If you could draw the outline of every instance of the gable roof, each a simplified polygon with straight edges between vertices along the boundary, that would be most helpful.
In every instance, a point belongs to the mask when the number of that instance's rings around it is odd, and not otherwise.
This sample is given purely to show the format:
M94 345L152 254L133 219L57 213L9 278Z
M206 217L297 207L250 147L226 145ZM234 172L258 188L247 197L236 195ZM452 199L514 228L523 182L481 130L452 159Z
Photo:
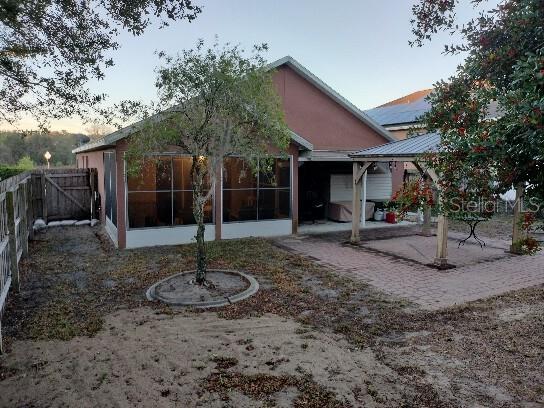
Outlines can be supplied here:
M305 79L344 108L387 140L392 141L396 141L396 138L372 118L363 111L358 108L320 79L292 57L290 56L286 56L271 63L267 67L270 69L276 69L284 65L288 66Z
M336 102L387 140L392 141L396 141L397 139L365 113L339 94L289 55L267 65L267 69L272 70L284 65L288 66ZM134 133L143 127L145 121L140 121L120 129L95 141L90 142L84 145L72 150L72 153L78 153L101 149L115 145L116 142ZM304 148L309 150L313 150L313 145L301 136L291 131L292 140Z
M406 139L397 141L359 151L350 155L353 158L381 158L404 157L414 157L429 152L438 151L441 139L441 138L439 133L430 133L412 137Z

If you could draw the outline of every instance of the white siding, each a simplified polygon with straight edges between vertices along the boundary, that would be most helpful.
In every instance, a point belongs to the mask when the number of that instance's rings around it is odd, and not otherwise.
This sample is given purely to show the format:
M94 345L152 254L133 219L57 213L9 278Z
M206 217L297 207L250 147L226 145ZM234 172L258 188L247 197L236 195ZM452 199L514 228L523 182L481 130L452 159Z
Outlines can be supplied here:
M367 173L367 184L366 199L368 200L381 201L390 200L392 193L392 179L391 172L385 173ZM351 174L334 174L330 176L330 201L348 201L352 200L353 190L353 180Z
M390 199L392 194L392 176L390 172L384 174L375 173L377 174L368 173L367 177L367 200L382 201Z
M197 228L195 224L190 226L167 227L159 228L131 229L126 231L126 248L135 248L162 245L173 245L193 243L196 241L195 238ZM210 224L205 226L205 232L204 237L206 241L211 241L215 239L215 225Z
M282 219L280 220L266 220L251 222L253 221L223 223L221 233L223 239L229 239L249 237L268 237L288 235L292 234L292 219Z

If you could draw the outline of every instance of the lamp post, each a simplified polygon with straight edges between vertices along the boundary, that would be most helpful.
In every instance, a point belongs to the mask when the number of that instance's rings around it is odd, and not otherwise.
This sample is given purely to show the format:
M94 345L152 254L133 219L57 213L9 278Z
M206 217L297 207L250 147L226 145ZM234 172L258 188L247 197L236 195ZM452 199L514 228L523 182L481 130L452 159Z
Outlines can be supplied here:
M44 155L45 160L46 158L47 166L48 170L50 167L50 165L49 160L50 160L52 156L51 155L49 152L50 151L46 151Z

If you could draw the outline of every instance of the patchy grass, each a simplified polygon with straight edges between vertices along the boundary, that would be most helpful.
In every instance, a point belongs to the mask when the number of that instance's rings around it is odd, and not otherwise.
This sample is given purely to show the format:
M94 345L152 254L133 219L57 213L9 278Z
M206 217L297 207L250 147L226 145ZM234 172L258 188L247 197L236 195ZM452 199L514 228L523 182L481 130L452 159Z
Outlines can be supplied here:
M432 407L469 406L477 404L509 407L529 403L542 403L544 362L541 357L544 349L544 287L532 288L462 306L435 312L421 311L404 301L385 296L362 283L344 277L303 257L284 251L266 239L244 239L208 243L209 267L248 271L258 279L261 287L258 293L245 301L218 310L218 316L226 321L257 317L270 313L295 320L303 325L296 333L300 342L297 346L301 353L311 353L308 344L313 337L312 330L340 334L348 340L353 353L370 348L379 360L395 372L404 390L404 406ZM194 269L194 245L119 251L113 248L100 232L89 228L58 228L49 231L31 244L31 257L22 263L22 294L10 296L2 327L8 344L16 339L68 340L76 336L92 336L102 329L104 315L120 309L134 309L150 304L144 298L144 291L158 280L180 271ZM345 402L304 373L293 375L270 375L270 371L288 361L279 356L262 363L263 373L234 372L238 359L220 355L212 358L217 371L209 373L206 363L197 360L192 368L208 376L201 386L228 399L228 389L269 404L277 393L296 391L293 400L296 407L342 407ZM375 383L369 382L365 391L378 404L388 405L387 399L376 391ZM185 310L154 303L157 313L175 315ZM251 354L256 346L251 338L242 338L236 344ZM0 380L16 375L14 368L0 367ZM107 376L97 376L95 384L98 389L111 379ZM495 404L495 396L501 394L501 404ZM194 309L190 315L203 312Z
M273 396L279 392L294 388L299 392L293 398L292 406L296 408L339 408L350 407L351 405L338 400L334 393L316 383L310 375L295 376L293 375L281 375L255 374L249 375L238 372L232 373L221 369L219 372L213 373L204 380L204 389L210 392L214 392L220 394L223 401L229 401L229 393L235 390L255 400L264 402L269 406L275 406Z

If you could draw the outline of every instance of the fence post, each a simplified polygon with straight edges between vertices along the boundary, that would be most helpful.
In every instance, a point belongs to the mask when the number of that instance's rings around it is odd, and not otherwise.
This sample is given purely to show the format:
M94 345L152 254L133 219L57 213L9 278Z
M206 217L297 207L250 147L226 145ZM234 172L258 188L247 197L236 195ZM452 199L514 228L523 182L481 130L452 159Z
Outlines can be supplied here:
M41 174L41 186L42 206L42 216L45 223L47 224L48 220L47 219L48 216L47 211L47 204L46 189L46 185L45 170L42 169Z
M14 191L6 191L6 203L7 219L9 239L9 252L10 266L12 281L13 286L18 293L20 291L19 274L17 255L17 250L16 233L15 224Z
M20 215L22 225L20 230L22 235L21 239L22 251L22 256L27 258L28 254L28 219L27 196L27 182L25 181L17 186L20 193L17 196L18 201L17 205L22 205L23 207Z
M91 220L95 218L96 209L95 196L96 185L95 180L95 170L90 168L89 173L89 182L91 197L91 213L90 218Z
M34 240L34 231L33 224L34 226L33 211L33 188L32 177L31 174L27 181L26 186L26 210L27 224L28 240Z

